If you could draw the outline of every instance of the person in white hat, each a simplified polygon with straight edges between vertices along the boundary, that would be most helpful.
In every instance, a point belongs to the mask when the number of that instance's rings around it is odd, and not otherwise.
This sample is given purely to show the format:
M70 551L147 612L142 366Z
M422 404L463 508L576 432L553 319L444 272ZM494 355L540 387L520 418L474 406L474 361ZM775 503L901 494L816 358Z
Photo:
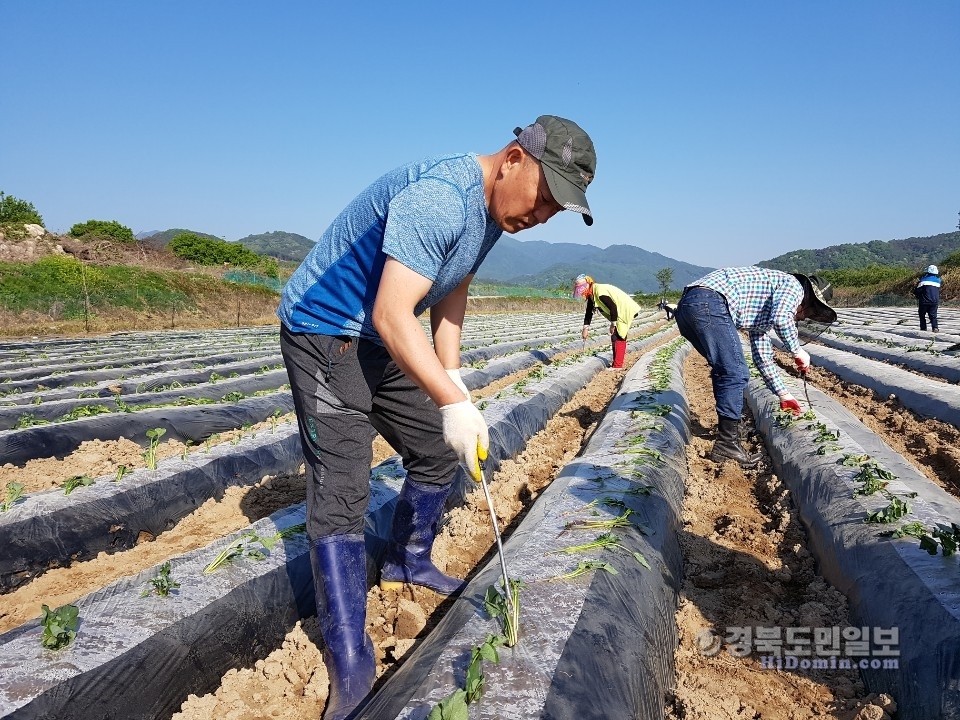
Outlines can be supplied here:
M938 267L934 265L929 265L913 291L914 295L918 302L918 311L921 331L927 331L927 318L929 317L932 332L938 332L938 308L940 299L941 283Z

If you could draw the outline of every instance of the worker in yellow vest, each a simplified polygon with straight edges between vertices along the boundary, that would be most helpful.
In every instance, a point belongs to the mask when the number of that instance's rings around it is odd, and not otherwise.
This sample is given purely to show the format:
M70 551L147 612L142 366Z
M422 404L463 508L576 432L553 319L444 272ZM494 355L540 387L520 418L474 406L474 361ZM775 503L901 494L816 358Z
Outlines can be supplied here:
M589 337L589 328L595 311L599 311L610 323L609 330L611 337L613 353L613 361L612 368L622 368L625 356L627 334L634 318L639 314L640 307L629 294L617 287L609 284L597 283L589 275L581 274L575 280L573 297L578 298L586 298L587 302L582 333L584 341Z

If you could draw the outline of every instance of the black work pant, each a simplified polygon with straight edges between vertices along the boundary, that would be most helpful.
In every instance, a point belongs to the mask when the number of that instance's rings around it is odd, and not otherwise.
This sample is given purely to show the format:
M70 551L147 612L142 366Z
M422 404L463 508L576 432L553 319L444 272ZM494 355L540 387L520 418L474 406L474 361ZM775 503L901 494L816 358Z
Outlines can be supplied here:
M306 491L307 529L311 539L345 533L362 533L369 499L369 483L375 430L400 454L409 478L426 484L445 485L454 480L459 458L443 441L441 415L435 403L398 368L382 345L356 338L291 332L281 325L281 350L290 380L305 461L307 486Z
M938 329L938 304L924 303L920 303L918 309L920 325L920 330L927 331L927 317L929 317L931 328L935 333Z

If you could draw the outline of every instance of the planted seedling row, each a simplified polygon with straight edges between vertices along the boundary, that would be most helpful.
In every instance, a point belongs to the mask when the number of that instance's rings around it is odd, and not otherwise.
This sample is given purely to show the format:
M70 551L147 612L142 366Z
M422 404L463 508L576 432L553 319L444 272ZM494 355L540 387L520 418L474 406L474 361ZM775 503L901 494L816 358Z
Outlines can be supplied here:
M359 713L361 718L422 718L425 706L435 720L462 717L486 717L592 717L601 708L606 718L661 716L664 693L673 682L672 659L676 636L674 617L680 560L676 534L685 473L686 412L679 370L684 351L680 341L643 357L632 369L582 456L562 469L507 539L504 549L511 574L511 603L507 604L498 558L491 558L427 639ZM505 622L510 605L520 612ZM582 681L602 676L603 683Z
M815 410L798 419L784 417L759 381L752 381L748 398L778 476L788 485L810 537L810 547L825 578L849 598L851 619L859 626L895 631L898 637L893 653L880 657L875 652L860 672L871 692L888 692L897 699L901 719L950 717L955 700L953 662L960 637L960 572L955 551L960 520L960 502L932 483L831 398L813 388L809 389ZM790 391L803 395L795 381Z

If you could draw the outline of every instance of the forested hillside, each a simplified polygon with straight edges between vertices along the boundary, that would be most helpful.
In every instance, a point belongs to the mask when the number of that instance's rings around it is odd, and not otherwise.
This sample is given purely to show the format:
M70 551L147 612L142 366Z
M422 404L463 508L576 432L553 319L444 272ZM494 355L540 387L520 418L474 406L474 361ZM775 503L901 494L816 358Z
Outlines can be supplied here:
M239 242L249 249L261 255L268 255L281 260L298 262L302 261L308 252L313 248L315 241L299 234L280 231L274 231L260 234L250 235L240 239Z
M914 269L937 263L960 249L960 230L932 236L862 243L851 243L810 250L797 250L757 263L761 266L791 272L811 273L821 270L866 268L873 265L902 267Z

